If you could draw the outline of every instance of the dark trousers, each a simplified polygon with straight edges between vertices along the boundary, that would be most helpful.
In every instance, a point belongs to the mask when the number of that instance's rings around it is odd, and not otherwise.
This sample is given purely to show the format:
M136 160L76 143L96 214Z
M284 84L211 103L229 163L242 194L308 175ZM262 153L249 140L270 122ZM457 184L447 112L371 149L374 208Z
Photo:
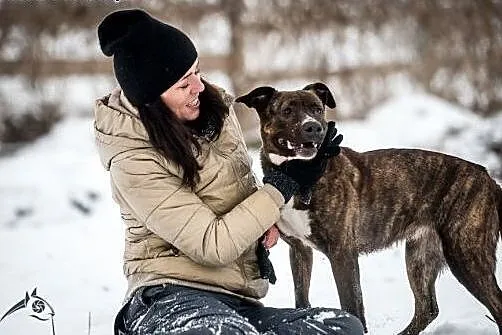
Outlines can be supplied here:
M200 334L268 334L320 334L359 335L364 333L362 325L357 318L341 310L329 308L304 308L300 309L263 307L233 296L173 285L161 285L139 289L128 304L118 313L115 325L115 334L147 335L156 334L181 334L185 335Z

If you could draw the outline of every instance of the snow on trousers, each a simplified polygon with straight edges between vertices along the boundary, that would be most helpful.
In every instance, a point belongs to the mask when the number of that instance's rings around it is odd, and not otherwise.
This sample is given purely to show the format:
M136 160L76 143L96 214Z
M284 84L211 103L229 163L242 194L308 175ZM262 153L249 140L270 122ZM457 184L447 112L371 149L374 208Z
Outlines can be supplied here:
M152 334L224 334L265 334L269 335L296 334L319 334L360 335L364 333L362 325L357 318L346 312L337 309L327 308L304 308L300 309L263 307L233 296L174 285L161 285L139 289L128 304L118 313L115 325L115 334L141 335Z

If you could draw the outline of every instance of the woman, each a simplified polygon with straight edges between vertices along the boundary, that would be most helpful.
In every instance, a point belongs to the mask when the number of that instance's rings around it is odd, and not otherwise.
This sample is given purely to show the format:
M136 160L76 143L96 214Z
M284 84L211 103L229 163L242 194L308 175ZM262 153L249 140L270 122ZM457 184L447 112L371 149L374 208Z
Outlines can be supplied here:
M362 326L356 318L339 310L322 308L300 309L281 309L264 307L259 301L268 291L268 279L273 277L270 267L262 266L261 274L258 257L264 255L259 239L265 234L264 244L267 249L276 243L279 234L273 224L279 220L279 210L302 185L315 182L324 168L322 162L303 172L301 165L265 172L263 188L258 186L253 174L241 131L231 105L231 98L205 81L200 76L196 49L188 37L178 29L154 19L144 11L134 9L114 12L107 16L98 27L100 46L105 55L113 57L115 75L120 87L107 96L97 101L95 111L95 132L102 163L110 173L113 196L119 206L125 227L124 271L128 281L126 303L117 315L115 333L138 334L270 334L303 333L362 334ZM261 259L261 264L269 265L266 259Z

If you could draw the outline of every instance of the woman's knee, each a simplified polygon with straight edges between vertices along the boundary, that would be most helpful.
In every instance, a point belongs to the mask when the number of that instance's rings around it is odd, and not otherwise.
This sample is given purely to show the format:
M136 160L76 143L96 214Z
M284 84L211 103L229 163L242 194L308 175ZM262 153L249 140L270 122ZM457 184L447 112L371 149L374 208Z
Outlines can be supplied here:
M334 330L333 334L342 335L360 335L364 334L364 328L360 320L356 317L351 314L342 311L338 311L335 316L329 317L322 320L323 323Z
M211 316L195 319L188 323L184 324L185 331L179 332L174 331L173 334L181 334L185 335L192 334L209 334L232 335L259 335L258 331L242 317L232 314L223 313Z
M179 335L212 335L216 334L221 335L260 335L254 328L247 325L240 325L238 326L234 325L230 325L226 323L216 323L211 325L194 325L187 329L174 330L170 330L168 334Z
M282 335L294 333L305 334L316 334L320 333L336 335L360 335L364 334L364 329L359 319L344 311L330 308L279 309L275 308L268 308L264 307L253 311L246 314L258 330L263 331L271 331L276 334Z

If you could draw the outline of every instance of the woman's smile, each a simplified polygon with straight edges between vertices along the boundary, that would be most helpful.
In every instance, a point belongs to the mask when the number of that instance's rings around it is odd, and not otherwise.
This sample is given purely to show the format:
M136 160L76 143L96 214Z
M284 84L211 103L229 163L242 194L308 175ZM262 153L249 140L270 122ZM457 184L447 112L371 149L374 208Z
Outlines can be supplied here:
M198 67L198 60L196 60L192 66L183 77L176 83L162 94L161 97L164 102L181 122L192 121L198 118L199 114L200 101L199 98L199 93L203 91L205 87L201 80L200 73Z

